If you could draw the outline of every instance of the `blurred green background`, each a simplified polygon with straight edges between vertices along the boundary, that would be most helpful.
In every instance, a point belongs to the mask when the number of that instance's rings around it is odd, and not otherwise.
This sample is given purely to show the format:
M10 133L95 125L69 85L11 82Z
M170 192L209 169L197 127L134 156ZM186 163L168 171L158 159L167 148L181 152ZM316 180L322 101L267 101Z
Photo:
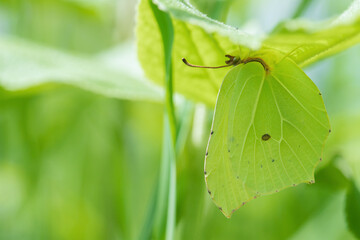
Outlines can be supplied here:
M48 75L46 84L20 82L21 87L13 86L11 80L19 75L34 74L17 66L23 66L22 57L11 59L12 51L22 54L24 44L29 44L39 52L52 49L95 66L99 62L108 67L123 69L130 72L134 78L144 78L136 60L134 33L136 0L0 0L0 7L0 98L0 239L137 239L142 231L155 187L161 158L163 107L162 102L141 100L137 101L125 100L115 94L99 91L57 82ZM177 102L177 115L185 123L181 133L183 139L177 162L177 216L176 239L355 239L347 229L344 208L345 193L349 178L360 177L360 80L360 47L356 46L348 50L305 69L320 89L330 116L333 131L327 145L324 162L320 164L316 176L316 184L300 186L252 201L235 213L231 219L226 219L211 201L207 193L203 177L203 160L213 111L200 103L194 103L180 98ZM300 1L262 0L249 1L241 0L198 0L193 2L202 12L235 26L244 26L269 32L281 21L293 16ZM352 1L313 0L301 16L310 19L324 19L341 13ZM51 63L44 62L44 69L54 67ZM79 79L78 85L86 84L86 79Z

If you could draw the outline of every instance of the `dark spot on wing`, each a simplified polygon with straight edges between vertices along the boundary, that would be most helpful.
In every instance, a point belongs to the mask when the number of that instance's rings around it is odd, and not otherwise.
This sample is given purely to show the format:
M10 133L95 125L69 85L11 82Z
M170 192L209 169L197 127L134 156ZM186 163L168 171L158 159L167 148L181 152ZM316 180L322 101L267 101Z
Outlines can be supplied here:
M242 206L244 206L246 203L247 202L242 202Z
M205 176L207 173L205 170L204 172Z
M320 161L322 161L322 158L320 158Z
M272 163L273 162L276 160L272 159Z
M322 95L320 91L319 94L320 95Z
M331 133L331 129L329 129L329 133Z
M208 192L211 196L211 191L209 190L208 191Z
M208 152L207 151L205 155L208 156Z
M210 131L212 132L209 134L213 135L214 131Z
M271 137L269 134L265 134L262 136L262 140L265 141L269 140Z
M228 149L228 152L230 152L230 149Z
M238 179L239 179L239 176L235 177Z
M263 167L262 163L261 165L261 169Z
M219 207L219 210L222 211L222 209L223 208Z

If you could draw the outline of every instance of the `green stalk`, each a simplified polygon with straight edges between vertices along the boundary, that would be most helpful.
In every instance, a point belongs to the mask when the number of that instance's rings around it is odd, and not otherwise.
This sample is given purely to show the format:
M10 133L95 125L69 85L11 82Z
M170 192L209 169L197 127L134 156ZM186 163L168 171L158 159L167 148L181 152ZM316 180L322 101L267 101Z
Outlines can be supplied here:
M175 149L174 144L170 139L169 144L169 158L168 158L170 162L169 165L169 178L168 199L168 203L166 229L166 240L172 240L174 239L174 235L176 222L176 164Z
M176 159L175 155L176 137L176 126L175 113L173 101L172 69L172 51L174 32L172 22L170 16L166 13L159 10L158 7L149 0L153 12L158 24L161 33L164 50L165 74L165 85L166 89L164 119L164 141L163 148L164 146L163 154L164 152L163 161L162 166L166 166L162 170L159 182L160 189L159 190L158 204L160 224L161 225L162 221L164 215L160 213L166 208L164 202L167 198L167 211L165 233L166 239L170 240L174 239L175 226L176 222ZM159 228L160 232L159 236L162 236L161 231L162 227Z

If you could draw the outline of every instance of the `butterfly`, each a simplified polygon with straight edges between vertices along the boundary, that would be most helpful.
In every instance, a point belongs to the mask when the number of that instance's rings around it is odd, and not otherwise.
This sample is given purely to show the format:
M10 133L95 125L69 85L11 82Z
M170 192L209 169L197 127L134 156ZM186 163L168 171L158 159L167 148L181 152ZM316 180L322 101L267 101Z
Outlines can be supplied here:
M214 202L226 217L230 217L235 211L247 202L260 196L271 194L300 183L314 183L314 171L316 166L322 159L323 148L330 131L330 124L321 93L313 82L292 59L286 56L280 60L270 65L263 58L254 56L242 59L238 56L227 55L226 65L217 67L208 67L193 65L183 59L184 63L191 67L212 68L219 68L233 66L226 75L218 93L208 145L206 151L204 171L208 192Z

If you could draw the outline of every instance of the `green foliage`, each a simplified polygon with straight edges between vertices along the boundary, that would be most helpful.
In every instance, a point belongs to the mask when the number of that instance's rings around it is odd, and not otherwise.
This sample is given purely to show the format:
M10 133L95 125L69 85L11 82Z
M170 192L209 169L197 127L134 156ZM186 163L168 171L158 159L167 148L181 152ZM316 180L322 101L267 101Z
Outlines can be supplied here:
M209 104L211 107L215 102L217 93L223 78L227 70L220 70L216 71L210 70L194 70L184 65L181 60L184 56L190 60L203 65L217 65L223 62L224 57L226 50L231 49L236 50L237 46L218 34L210 34L198 26L185 22L174 19L173 24L175 32L172 57L173 67L173 73L174 91L178 92L189 98ZM141 1L138 7L137 28L136 32L138 44L138 56L147 77L159 84L163 86L163 80L165 76L163 47L160 32L153 14L150 8L148 1Z
M360 116L351 114L342 113L338 118L334 118L334 134L329 140L328 149L326 154L329 159L333 157L339 161L339 168L349 176L351 176L353 180L357 185L360 184L360 151L359 147L360 141L359 136Z
M195 7L188 2L176 0L160 0L155 2L158 4L159 8L170 13L174 17L184 22L188 22L203 29L207 32L216 32L223 36L228 38L237 45L243 45L247 46L252 49L256 49L260 47L261 40L261 36L252 35L244 31L234 27L225 24L210 18L196 9Z
M213 123L205 160L205 176L209 193L216 204L228 218L237 209L252 199L275 192L304 182L313 184L315 167L321 160L324 143L330 131L329 121L321 95L314 83L292 61L285 58L278 63L268 73L260 63L250 63L234 67L226 76L219 92L215 110Z
M289 239L292 240L301 240L305 239L310 240L326 239L330 240L343 239L352 239L351 237L343 236L346 229L346 225L345 221L340 221L345 218L343 209L339 206L344 206L344 195L340 193L331 196L329 196L329 200L324 204L323 204L317 209L312 217ZM314 226L316 226L315 231Z
M161 101L163 97L163 92L158 88L142 78L140 74L134 76L129 70L124 68L120 70L110 66L99 59L86 59L82 57L74 56L55 50L14 38L6 37L0 38L0 85L5 89L13 91L17 91L44 85L44 84L55 83L66 84L81 88L110 97L135 100L142 100Z
M287 21L282 24L276 29L275 34L271 35L265 40L264 45L278 50L290 56L300 67L304 67L322 59L330 56L354 45L360 42L360 0L355 0L347 10L335 18L319 22L307 21L299 19Z
M357 238L360 239L360 230L359 226L360 220L360 192L358 188L354 182L353 181L349 187L346 197L346 215L348 227Z
M289 53L289 57L293 59L300 67L304 67L343 50L360 42L360 21L358 21L353 24L347 25L333 25L333 27L329 29L321 30L314 32L310 32L305 29L293 30L291 31L285 30L281 33L274 34L264 41L264 45L278 50L286 54Z

